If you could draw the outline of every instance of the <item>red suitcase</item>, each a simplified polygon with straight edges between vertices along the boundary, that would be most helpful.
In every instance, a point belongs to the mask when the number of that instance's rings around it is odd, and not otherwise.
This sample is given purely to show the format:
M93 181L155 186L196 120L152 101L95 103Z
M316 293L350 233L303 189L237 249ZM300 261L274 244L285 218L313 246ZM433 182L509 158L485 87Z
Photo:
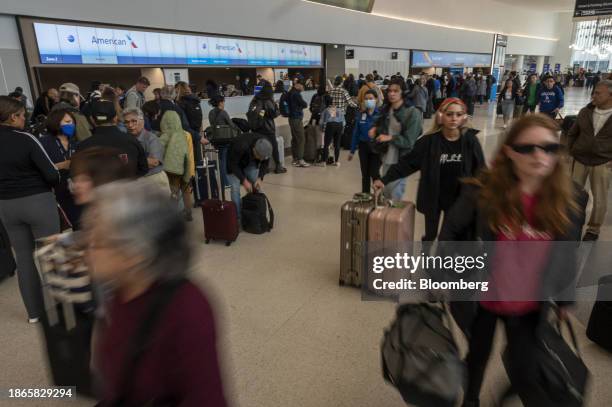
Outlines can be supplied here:
M234 202L225 200L225 189L221 187L221 190L218 195L222 199L208 199L203 201L202 208L204 225L205 243L207 244L212 240L225 240L227 247L238 238L239 230L237 208ZM216 154L216 174L220 174L219 167L218 151L207 149L206 152ZM210 171L206 171L206 176L209 177L208 182L208 196L211 197L211 188ZM220 178L215 185L221 186ZM203 154L204 160L208 158ZM208 164L204 166L208 169Z

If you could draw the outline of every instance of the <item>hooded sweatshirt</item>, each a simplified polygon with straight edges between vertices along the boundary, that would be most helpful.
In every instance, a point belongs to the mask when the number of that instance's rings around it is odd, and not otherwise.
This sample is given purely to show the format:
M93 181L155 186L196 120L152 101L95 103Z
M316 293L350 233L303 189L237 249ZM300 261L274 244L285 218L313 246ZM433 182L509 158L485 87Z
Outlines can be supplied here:
M173 111L166 111L163 116L160 124L161 134L160 140L165 147L164 164L164 170L171 174L183 176L183 181L188 182L194 176L195 170L195 166L193 150L190 134L182 128L181 120L177 112Z

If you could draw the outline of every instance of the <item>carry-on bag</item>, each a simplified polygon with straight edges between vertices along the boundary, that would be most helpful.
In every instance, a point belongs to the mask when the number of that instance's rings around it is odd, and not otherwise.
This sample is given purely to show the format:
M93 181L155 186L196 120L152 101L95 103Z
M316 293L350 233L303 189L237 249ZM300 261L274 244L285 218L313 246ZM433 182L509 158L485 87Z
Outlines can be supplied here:
M229 144L240 134L239 130L238 130L231 126L227 125L217 125L212 127L210 134L210 142L216 146Z
M341 209L341 236L339 284L343 285L347 284L359 287L362 285L362 281L366 268L366 242L368 238L368 217L375 207L374 198L369 194L358 193L354 195L353 199L345 203Z
M381 348L383 378L399 391L404 401L411 405L427 407L454 407L465 385L466 377L466 368L460 357L457 346L450 329L451 322L445 307L434 303L403 304L397 308L395 321L385 333ZM446 318L447 324L443 323Z
M194 202L196 206L202 206L203 202L208 199L219 199L218 191L219 189L217 182L217 177L216 177L218 165L217 164L218 160L210 160L205 157L203 152L200 153L202 159L198 161L195 170L195 175L193 180ZM213 184L209 186L209 180ZM199 150L202 151L201 145ZM208 175L212 173L212 177Z
M84 247L77 233L69 232L37 241L37 249L34 255L40 275L45 311L41 316L41 324L44 336L51 376L54 384L58 386L75 386L78 393L93 397L93 382L90 372L91 345L95 315L95 303L91 280L84 257Z
M587 326L586 334L589 339L601 347L612 352L612 301L608 300L612 298L612 274L599 278L597 300L594 305Z
M381 256L394 256L398 253L411 252L411 244L414 239L415 205L410 202L394 202L384 199L380 193L376 199L376 207L370 214L368 218L368 250L372 255ZM388 281L399 281L402 271L393 271L391 270L380 275L376 275L372 273L368 273L368 288L372 287L372 280L376 278L391 279ZM377 290L375 294L380 294L384 295L389 293L384 290Z
M545 304L542 309L543 318L537 330L536 342L526 355L521 348L511 351L507 346L502 359L511 384L511 390L507 393L505 398L514 393L518 395L525 407L581 407L585 401L585 394L589 378L589 372L581 357L573 327L568 320L558 320L554 324L549 317L556 312L556 307L551 304ZM567 327L571 338L573 349L567 343L561 333L563 324Z
M305 126L305 134L304 155L303 157L305 161L312 162L316 161L317 157L318 139L319 139L317 126L313 124L308 124L310 125Z
M255 191L248 194L242 198L241 218L243 230L246 232L256 234L261 234L272 231L274 224L274 212L268 198L264 193Z
M202 208L204 225L205 243L207 244L212 240L224 240L228 246L237 239L239 232L237 209L234 202L225 200L225 189L217 187L218 198L207 199L203 201ZM208 197L213 196L211 189L212 179L214 175L209 171L205 171L208 178ZM219 174L219 168L218 151L209 149L205 150L218 156L215 161L216 174ZM217 186L221 185L220 180L215 177ZM204 157L206 162L208 157ZM208 164L206 166L208 170Z

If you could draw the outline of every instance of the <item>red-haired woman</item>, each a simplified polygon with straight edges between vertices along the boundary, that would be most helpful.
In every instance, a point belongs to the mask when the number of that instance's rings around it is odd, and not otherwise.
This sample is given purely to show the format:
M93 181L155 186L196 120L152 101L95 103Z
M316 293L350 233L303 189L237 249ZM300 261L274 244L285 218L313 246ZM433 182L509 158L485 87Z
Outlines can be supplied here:
M474 237L491 246L487 252L489 289L463 320L468 322L462 326L470 338L469 352L466 360L469 376L464 406L479 406L479 395L487 362L491 351L497 319L505 321L509 357L523 373L517 380L529 380L530 364L533 360L529 350L535 349L536 330L541 320L543 308L538 300L552 300L562 307L571 301L575 259L573 251L562 245L551 245L552 240L571 241L579 240L584 218L584 209L588 196L574 187L558 155L560 147L556 123L550 118L538 114L525 116L513 124L490 169L482 172L478 178L467 180L457 201L446 217L439 237L440 241L464 240L469 231L476 232Z
M417 171L421 171L417 196L417 210L425 215L425 234L422 238L423 241L434 241L438 233L441 213L448 211L455 201L459 194L460 184L459 179L467 177L473 177L485 164L484 155L479 141L476 135L478 131L467 126L467 108L463 101L457 98L447 98L442 103L437 111L431 130L417 140L412 151L401 158L399 162L391 167L383 178L374 182L374 188L379 191L385 185L398 179L406 177Z

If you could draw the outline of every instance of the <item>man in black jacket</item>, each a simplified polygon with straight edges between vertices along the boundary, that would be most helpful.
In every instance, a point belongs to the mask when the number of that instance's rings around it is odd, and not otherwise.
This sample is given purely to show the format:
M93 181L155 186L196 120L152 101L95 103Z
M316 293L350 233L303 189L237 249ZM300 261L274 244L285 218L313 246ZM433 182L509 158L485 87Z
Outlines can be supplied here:
M297 81L289 92L289 123L292 137L291 142L293 161L293 166L298 167L309 167L310 165L304 161L303 157L304 153L305 135L303 120L304 116L303 110L309 106L300 95L304 88L302 81Z
M228 155L227 179L231 189L231 197L237 208L238 216L240 222L241 210L241 203L240 186L242 185L248 193L254 190L260 190L262 181L267 171L269 160L273 150L272 144L268 141L266 137L253 133L244 133L234 139L230 148Z
M97 100L92 103L91 110L92 117L96 123L96 127L91 137L79 143L77 147L77 152L93 147L110 147L115 148L121 152L120 157L128 168L129 175L135 177L145 176L148 171L148 164L146 154L142 146L137 139L121 131L116 125L118 120L116 111L113 102L106 100Z

